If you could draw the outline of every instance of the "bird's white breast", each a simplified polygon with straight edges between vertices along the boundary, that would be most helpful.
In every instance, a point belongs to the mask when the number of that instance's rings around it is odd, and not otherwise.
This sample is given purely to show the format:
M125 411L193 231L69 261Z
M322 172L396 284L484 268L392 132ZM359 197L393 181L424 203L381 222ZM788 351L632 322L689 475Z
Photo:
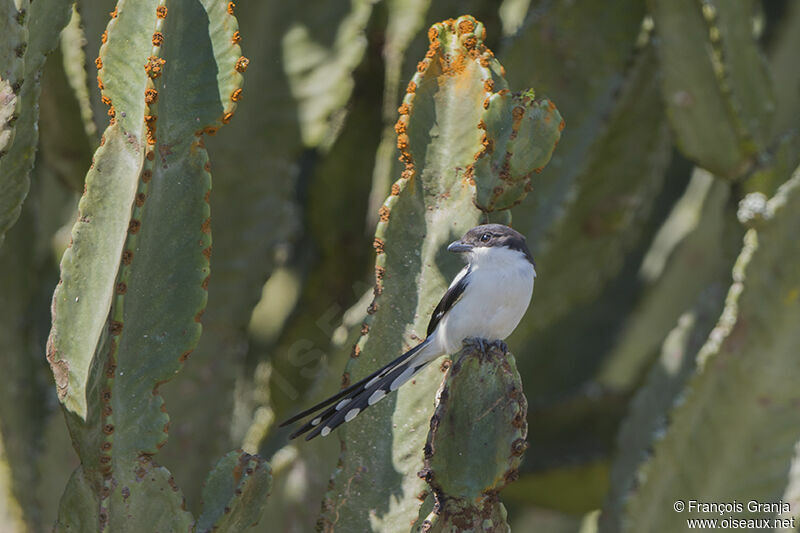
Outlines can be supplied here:
M445 353L453 353L460 350L464 337L477 337L489 340L502 340L512 333L524 315L530 302L534 283L535 273L533 266L521 252L501 247L499 248L476 248L472 253L469 283L462 297L443 318L437 329L437 343Z

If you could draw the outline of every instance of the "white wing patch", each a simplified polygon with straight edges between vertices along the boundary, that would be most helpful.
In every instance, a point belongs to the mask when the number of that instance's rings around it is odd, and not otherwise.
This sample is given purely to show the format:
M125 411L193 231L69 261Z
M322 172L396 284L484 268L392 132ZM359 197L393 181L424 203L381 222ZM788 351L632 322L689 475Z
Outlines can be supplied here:
M372 394L368 399L368 405L372 405L376 403L384 397L386 396L386 391L382 390L377 390L372 393Z
M339 411L351 401L351 398L346 398L337 403L335 410Z
M394 391L398 388L414 375L417 369L413 366L410 366L402 372L398 377L393 380L390 386L390 391Z

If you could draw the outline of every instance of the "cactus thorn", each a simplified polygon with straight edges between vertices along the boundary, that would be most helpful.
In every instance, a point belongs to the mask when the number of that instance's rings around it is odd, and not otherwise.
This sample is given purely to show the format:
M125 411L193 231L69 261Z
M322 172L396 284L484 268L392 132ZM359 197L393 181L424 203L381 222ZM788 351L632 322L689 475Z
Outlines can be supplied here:
M243 56L240 56L238 60L236 61L235 68L237 72L243 73L246 71L249 64L249 59Z
M154 79L160 77L162 73L163 68L166 62L164 59L157 56L150 55L148 59L144 66L145 70L149 77Z

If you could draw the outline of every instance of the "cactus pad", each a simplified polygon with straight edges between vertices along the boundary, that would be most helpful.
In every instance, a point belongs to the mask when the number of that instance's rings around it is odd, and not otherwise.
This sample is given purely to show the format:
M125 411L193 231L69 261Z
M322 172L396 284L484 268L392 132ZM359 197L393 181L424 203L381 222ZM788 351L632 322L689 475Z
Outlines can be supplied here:
M458 530L485 531L508 531L497 494L505 485L516 479L518 468L527 445L527 404L513 355L503 351L496 343L483 350L479 345L467 343L447 373L430 426L425 451L425 468L419 473L431 486L436 502L433 513L429 518L431 531L448 531L457 525Z

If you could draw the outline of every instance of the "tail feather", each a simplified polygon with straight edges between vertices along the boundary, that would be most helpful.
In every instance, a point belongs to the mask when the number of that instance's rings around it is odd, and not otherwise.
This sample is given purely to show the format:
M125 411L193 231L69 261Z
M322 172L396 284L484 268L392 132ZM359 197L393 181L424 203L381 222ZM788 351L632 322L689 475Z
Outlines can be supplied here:
M373 405L398 388L422 370L430 361L417 361L413 359L399 364L369 387L350 397L346 403L335 406L313 420L308 424L308 428L301 428L302 432L313 429L304 440L310 440L319 435L326 436L333 430L345 422L349 422L370 406Z
M402 355L356 383L344 389L323 401L293 416L280 424L280 428L325 409L324 411L290 435L291 440L328 420L348 404L365 392L372 389L388 375L414 355L428 343L422 342ZM310 436L306 440L314 437Z

